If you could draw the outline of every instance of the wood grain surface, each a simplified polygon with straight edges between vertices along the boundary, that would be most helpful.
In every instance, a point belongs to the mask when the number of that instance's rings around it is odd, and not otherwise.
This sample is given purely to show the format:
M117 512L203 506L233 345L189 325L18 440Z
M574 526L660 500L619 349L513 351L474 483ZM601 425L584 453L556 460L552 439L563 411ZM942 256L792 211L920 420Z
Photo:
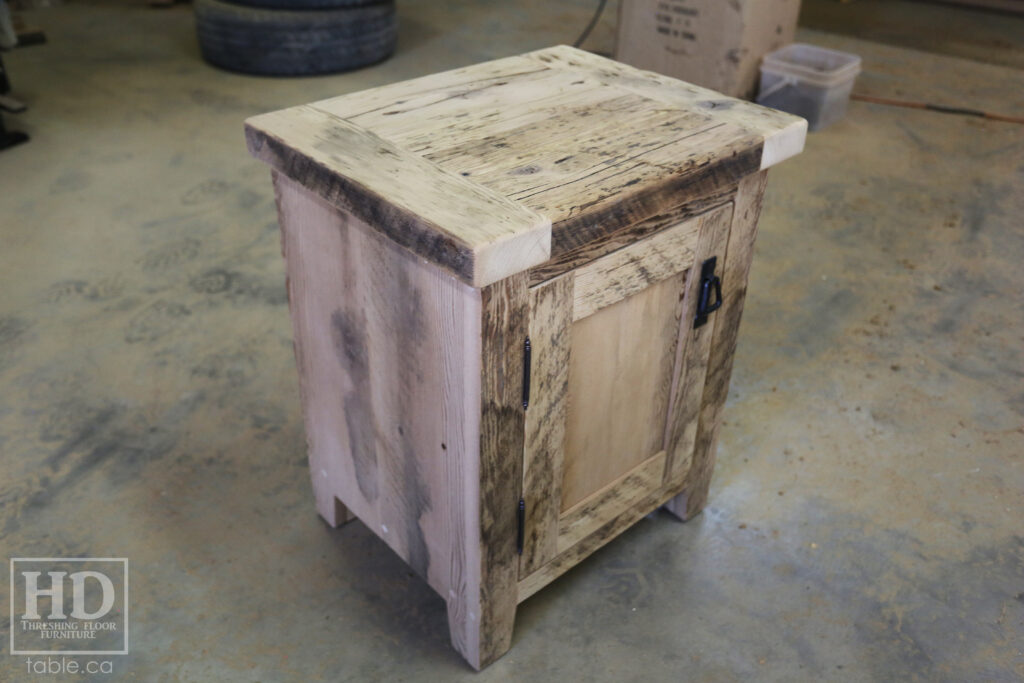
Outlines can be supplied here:
M745 178L740 184L736 200L722 275L723 305L711 318L708 324L714 326L706 379L697 428L692 463L686 474L683 492L665 507L684 520L700 513L706 503L716 454L717 436L726 399L753 253L753 248L767 177L766 171Z
M446 599L452 643L474 668L484 667L510 649L517 604L665 500L678 515L695 514L706 498L764 182L762 168L802 147L803 125L790 117L565 47L558 47L254 117L246 123L250 151L273 167L289 277L288 287L317 509L332 526L357 516ZM720 257L725 303L708 325L692 331L701 262L711 254ZM520 497L525 503L523 554L516 553ZM524 375L524 343L529 336L533 350L530 377ZM523 405L524 381L530 381L531 405Z
M574 320L579 320L636 293L670 276L688 269L694 262L698 239L707 224L720 222L723 216L732 212L730 208L722 207L643 239L637 241L588 264L581 266L574 271Z
M566 433L560 508L566 510L662 449L679 323L679 306L686 273L677 274L573 324L569 371L569 405L566 417Z
M479 292L408 253L353 216L345 214L284 175L274 174L288 274L288 288L313 484L318 509L329 523L339 523L337 498L379 536L442 596L461 589L452 579L451 527L464 524L476 509L468 509L456 498L464 488L452 488L450 470L475 461L479 437L479 359L481 304Z
M481 337L479 478L478 492L479 526L474 542L479 543L480 569L479 609L469 611L461 624L450 622L454 640L456 632L467 634L460 651L475 668L482 668L502 655L510 648L517 602L518 558L516 551L518 501L521 495L522 470L525 432L525 415L522 401L524 356L523 344L528 333L529 309L528 277L525 271L481 290L482 312Z
M531 402L526 414L526 430L523 491L526 505L524 543L519 572L520 576L528 575L557 555L558 521L561 501L562 459L565 446L565 423L568 404L570 342L573 310L573 278L571 274L553 280L531 289L530 323L529 330L532 345Z
M625 227L720 193L746 176L799 151L803 143L803 120L564 46L560 46L258 116L247 121L249 145L254 154L335 204L341 206L405 247L479 287L609 239Z
M699 282L698 264L712 254L724 262L733 210L731 202L696 216L673 212L684 219L531 288L531 337L534 345L531 401L542 401L543 410L528 412L523 497L527 501L526 542L520 568L519 600L623 529L618 519L632 519L638 506L652 509L680 491L691 457L678 442L687 439L693 447L714 326L705 324L695 336L693 318Z
M660 451L618 478L579 502L563 514L559 520L557 546L558 552L565 552L601 527L627 510L654 491L661 487L665 468L665 451Z
M731 122L757 134L764 143L760 169L763 170L802 152L806 137L807 122L800 117L758 105L652 71L637 69L626 64L563 45L541 50L525 55L548 64L561 63L573 68L589 69L616 82L621 87L659 100L667 104L685 108L692 107L712 112L717 119Z
M580 241L575 246L564 241L552 244L552 259L530 270L530 282L532 286L585 264L644 238L730 201L736 190L736 185L718 185L694 183L689 185L671 197L684 202L639 220L633 212L634 207L622 207L621 211L608 213L599 232L588 228L586 222L580 222L574 229L566 223L561 224L560 235L574 234Z
M521 602L527 599L623 532L645 516L657 509L679 491L679 485L667 485L663 485L641 497L631 499L631 504L623 509L618 515L614 516L538 570L520 580L518 587L518 600Z
M703 396L714 327L710 322L694 330L693 324L701 287L700 268L707 258L716 257L719 274L724 266L728 238L734 208L731 204L712 214L703 223L696 249L695 270L687 282L683 301L676 366L670 406L670 419L667 424L665 438L666 461L665 482L679 482L690 467L697 429L698 417Z
M354 215L395 242L455 274L464 281L479 288L547 260L550 253L550 221L518 203L441 168L378 137L374 133L312 107L304 106L257 116L247 121L247 139L251 153L333 204Z

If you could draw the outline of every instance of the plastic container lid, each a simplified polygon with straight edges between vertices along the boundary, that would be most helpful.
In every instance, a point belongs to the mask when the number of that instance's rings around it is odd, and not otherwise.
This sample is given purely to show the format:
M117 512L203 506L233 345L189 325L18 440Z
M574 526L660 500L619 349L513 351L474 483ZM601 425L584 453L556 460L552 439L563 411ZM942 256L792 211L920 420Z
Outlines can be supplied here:
M762 70L768 70L778 74L795 76L801 80L820 87L829 88L856 77L861 72L861 58L857 55L800 43L794 43L765 56L762 65Z

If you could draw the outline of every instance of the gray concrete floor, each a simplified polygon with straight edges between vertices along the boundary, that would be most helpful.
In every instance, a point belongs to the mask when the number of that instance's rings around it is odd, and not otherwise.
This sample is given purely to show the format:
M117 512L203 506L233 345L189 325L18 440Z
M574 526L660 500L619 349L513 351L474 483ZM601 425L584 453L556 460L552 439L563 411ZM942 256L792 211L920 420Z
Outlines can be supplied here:
M996 64L1024 68L1024 20L1017 14L957 4L952 0L948 2L921 0L801 0L800 25L808 28L838 33L843 35L930 52L955 56Z
M132 652L115 661L115 677L142 680L529 680L1010 681L1024 678L1024 183L1024 129L1013 124L853 103L846 120L809 138L806 154L772 171L709 510L688 525L654 514L520 607L512 652L484 672L474 675L449 647L444 603L359 522L331 531L315 516L309 485L273 203L267 169L246 156L240 123L251 114L573 39L592 3L402 1L401 47L393 60L355 74L292 80L259 79L218 72L199 61L188 7L157 11L125 4L79 3L29 14L52 42L5 56L19 93L33 108L10 123L33 134L33 142L0 156L0 556L127 556L132 562ZM1018 70L805 31L805 39L856 51L866 60L859 91L964 103L1024 116L1024 74ZM22 659L3 653L0 679L24 680ZM587 46L610 50L613 24L608 16Z

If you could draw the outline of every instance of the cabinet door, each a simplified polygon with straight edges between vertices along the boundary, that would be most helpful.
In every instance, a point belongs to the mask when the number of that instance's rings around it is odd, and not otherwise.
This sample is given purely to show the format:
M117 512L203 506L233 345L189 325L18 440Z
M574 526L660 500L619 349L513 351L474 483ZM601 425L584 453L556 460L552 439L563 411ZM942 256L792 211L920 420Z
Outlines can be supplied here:
M703 262L715 255L721 272L732 214L731 203L683 222L531 288L529 335L531 343L530 403L526 411L523 496L524 504L524 541L519 574L521 581L554 560L565 563L580 542L598 532L611 539L615 520L641 506L645 515L679 491L691 461L713 327L712 323L694 328ZM521 600L539 586L521 588Z

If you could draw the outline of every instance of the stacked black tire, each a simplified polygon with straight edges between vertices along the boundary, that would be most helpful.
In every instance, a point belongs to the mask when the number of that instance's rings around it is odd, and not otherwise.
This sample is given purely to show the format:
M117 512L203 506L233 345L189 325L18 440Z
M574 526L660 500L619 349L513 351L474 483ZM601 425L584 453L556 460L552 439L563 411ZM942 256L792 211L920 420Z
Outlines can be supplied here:
M321 74L351 70L384 60L394 52L396 33L395 0L229 0L194 0L200 48L204 59L215 66L243 73L280 76Z

